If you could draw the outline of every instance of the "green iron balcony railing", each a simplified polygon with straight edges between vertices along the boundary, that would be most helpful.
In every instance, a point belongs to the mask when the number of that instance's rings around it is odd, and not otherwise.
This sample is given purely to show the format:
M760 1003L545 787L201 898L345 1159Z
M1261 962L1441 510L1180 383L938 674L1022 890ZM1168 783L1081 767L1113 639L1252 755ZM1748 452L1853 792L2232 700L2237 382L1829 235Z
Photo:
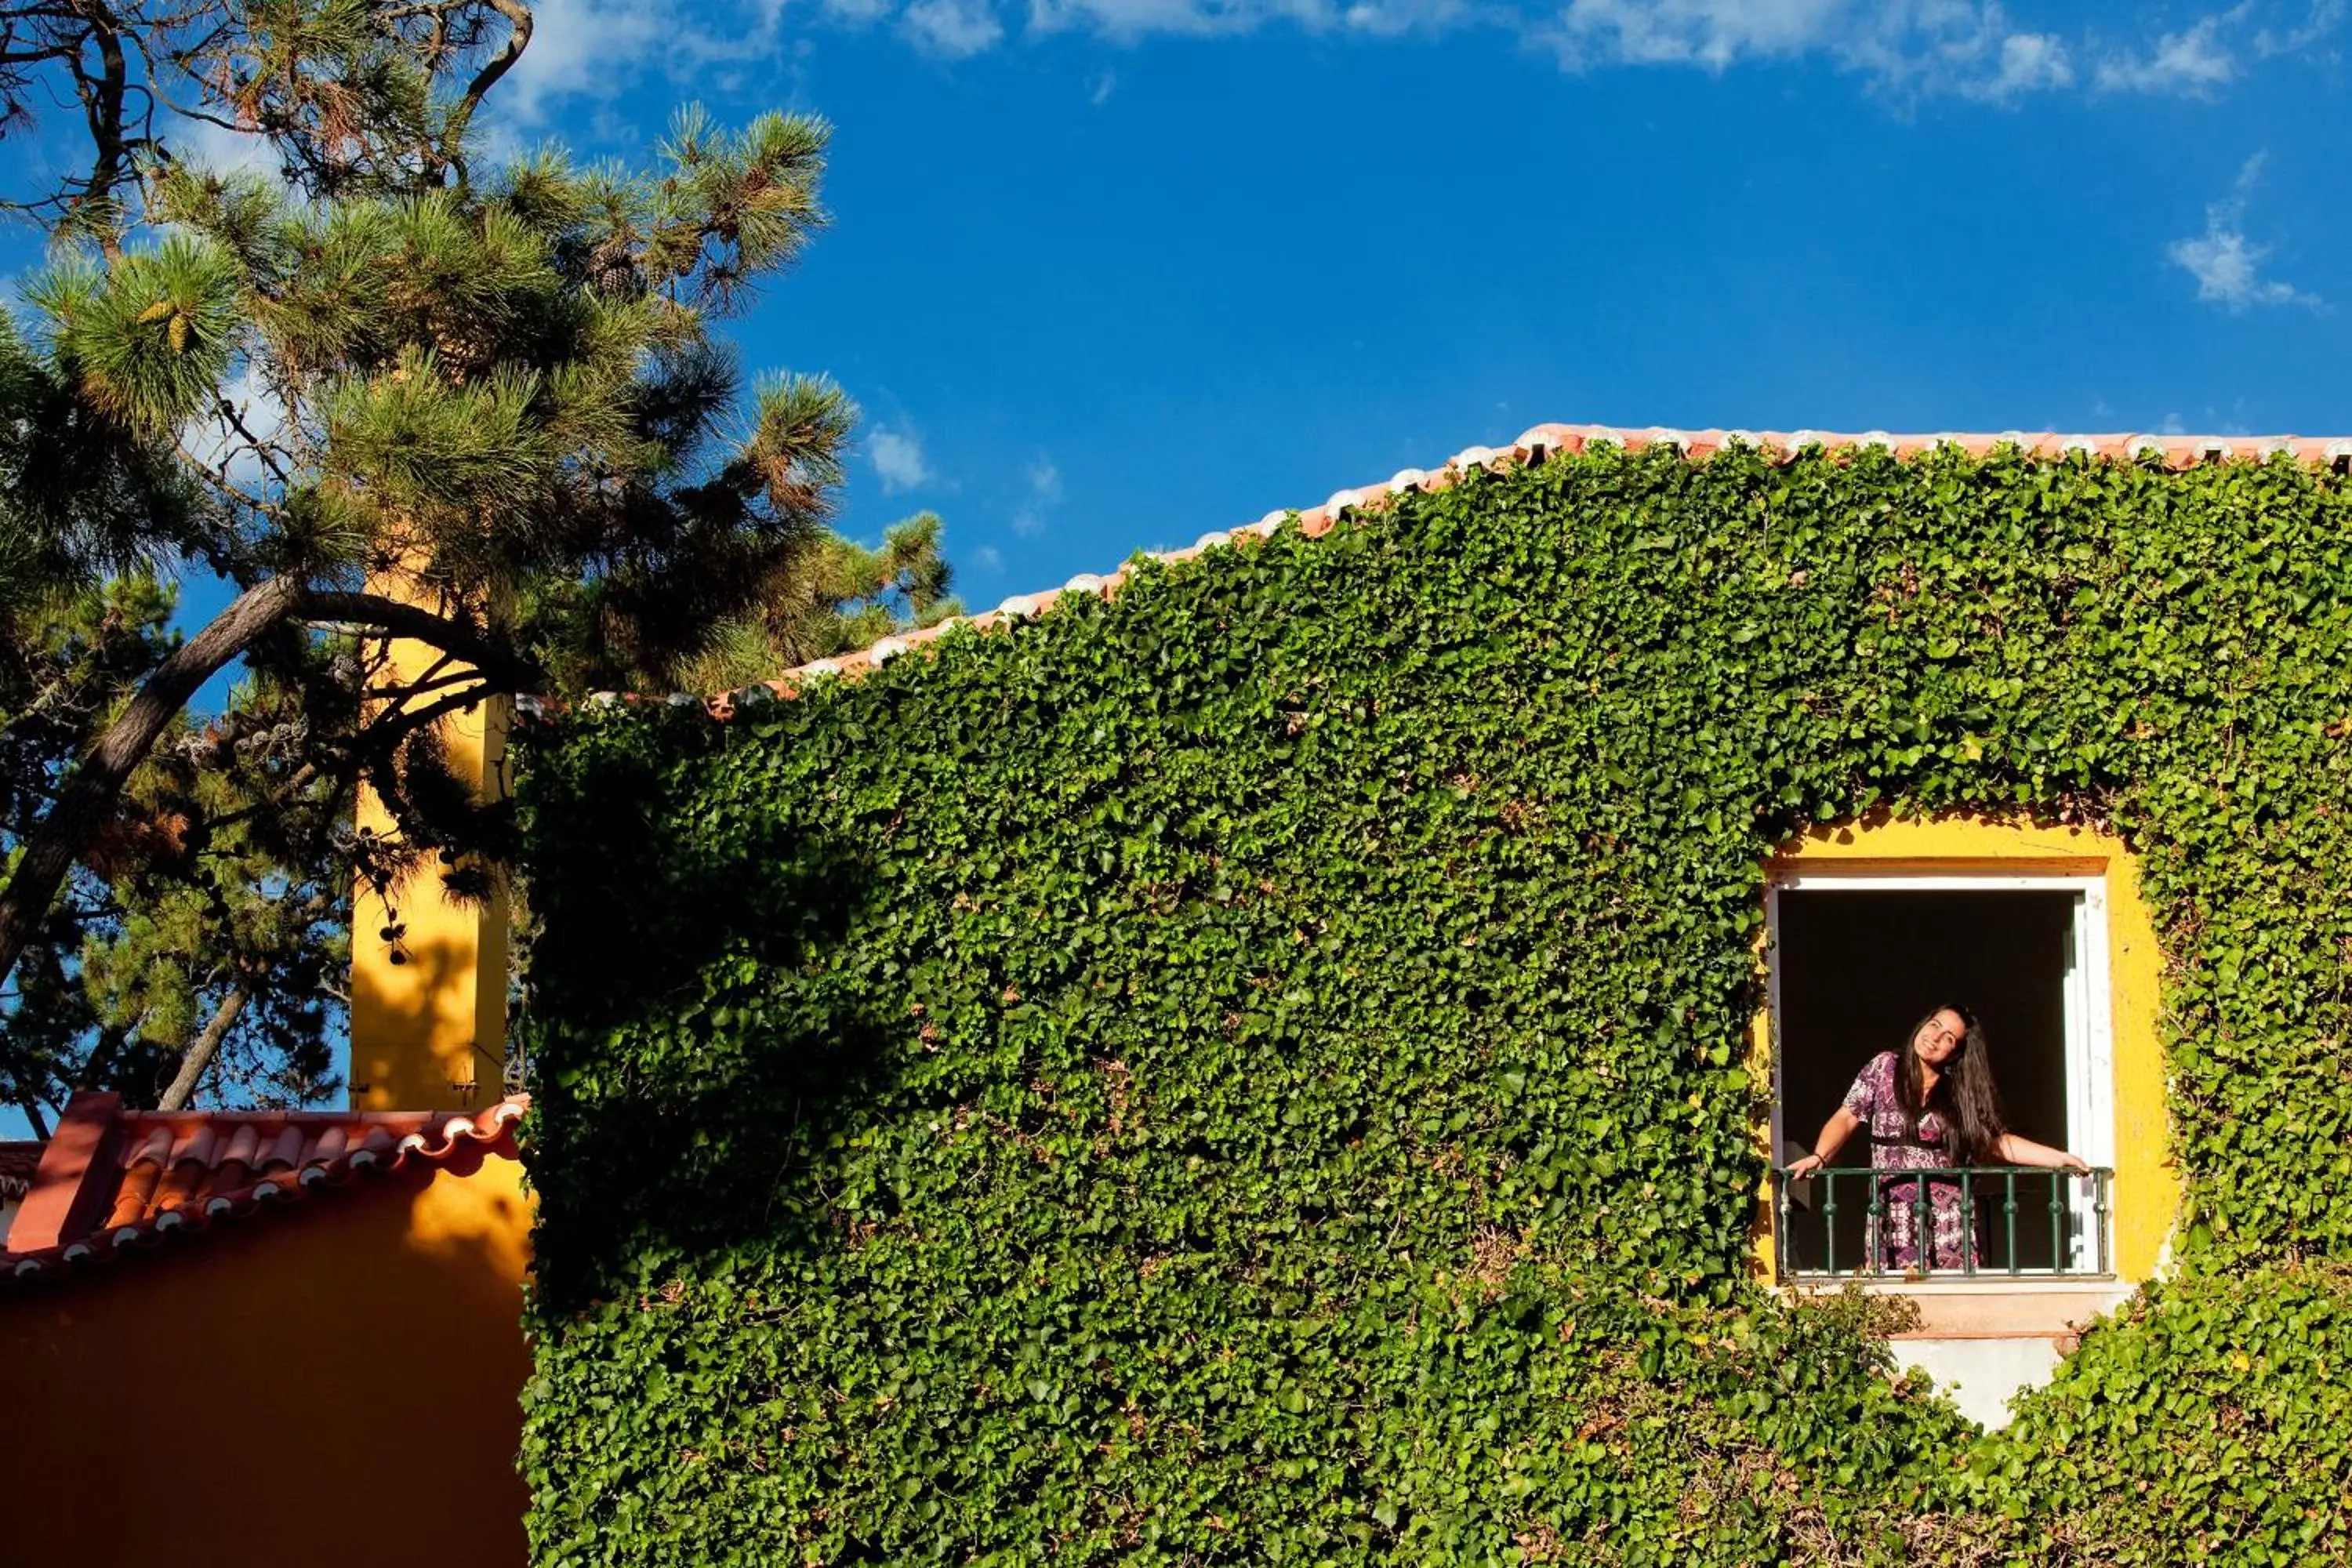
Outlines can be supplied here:
M1859 1167L1827 1167L1800 1178L1774 1169L1777 1257L1782 1279L1841 1278L1927 1279L2027 1277L2091 1279L2112 1277L2110 1167L2079 1173L2021 1165L1888 1171Z

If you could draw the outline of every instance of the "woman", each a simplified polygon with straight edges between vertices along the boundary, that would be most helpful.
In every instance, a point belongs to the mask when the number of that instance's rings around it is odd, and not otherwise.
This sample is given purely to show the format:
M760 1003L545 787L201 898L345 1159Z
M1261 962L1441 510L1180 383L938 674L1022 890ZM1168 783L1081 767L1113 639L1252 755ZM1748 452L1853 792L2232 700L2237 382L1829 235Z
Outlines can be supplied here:
M1786 1168L1790 1179L1809 1175L1825 1166L1855 1131L1868 1130L1874 1170L1896 1171L2010 1164L2084 1173L2089 1166L2076 1155L2025 1139L2005 1130L1981 1027L1973 1015L1960 1007L1940 1007L1914 1027L1900 1051L1882 1052L1864 1068L1814 1142L1814 1151ZM1881 1267L1907 1269L1919 1267L1920 1183L1880 1180L1881 1233L1873 1241L1871 1255ZM1928 1265L1933 1269L1961 1269L1972 1258L1980 1262L1980 1236L1967 1236L1959 1183L1927 1179Z

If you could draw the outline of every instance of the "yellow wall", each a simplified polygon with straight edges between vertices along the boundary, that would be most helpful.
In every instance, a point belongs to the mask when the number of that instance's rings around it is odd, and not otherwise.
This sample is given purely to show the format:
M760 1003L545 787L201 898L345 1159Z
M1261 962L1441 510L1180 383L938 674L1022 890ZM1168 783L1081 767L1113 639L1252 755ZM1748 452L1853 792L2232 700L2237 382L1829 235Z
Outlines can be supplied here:
M394 893L390 906L362 885L355 898L352 940L351 1105L362 1110L423 1110L476 1106L499 1096L505 1037L508 907L503 896L470 907L446 898L435 868L428 866ZM443 722L448 761L460 776L487 797L503 790L509 703L500 698ZM441 658L422 643L401 639L389 645L390 678L412 681ZM392 824L380 801L371 792L362 797L357 818L362 830L387 831ZM372 579L373 591L414 597L399 579ZM397 922L405 931L390 942L380 933Z
M2140 889L2137 860L2117 837L2095 828L1963 815L1896 821L1881 813L1857 822L1826 826L1781 848L1768 867L1768 875L1838 868L1888 876L1984 873L2101 877L2105 882L2115 1079L2116 1152L2113 1219L2117 1278L2129 1283L2146 1279L2156 1271L2179 1209L2180 1183L2169 1159L2167 1079L2160 1027L2161 953ZM1759 1012L1751 1029L1751 1068L1771 1083L1769 1008ZM1758 1214L1758 1260L1763 1275L1774 1271L1773 1219L1768 1183ZM1758 1130L1759 1148L1769 1142L1768 1122Z
M5 1381L8 1436L0 1462L0 1560L52 1568L255 1568L256 1564L320 1564L330 1568L522 1568L527 1492L515 1468L529 1361L520 1319L530 1211L514 1159L473 1148L450 1168L407 1170L162 1247L156 1255L89 1266L58 1283L0 1286L0 1381Z

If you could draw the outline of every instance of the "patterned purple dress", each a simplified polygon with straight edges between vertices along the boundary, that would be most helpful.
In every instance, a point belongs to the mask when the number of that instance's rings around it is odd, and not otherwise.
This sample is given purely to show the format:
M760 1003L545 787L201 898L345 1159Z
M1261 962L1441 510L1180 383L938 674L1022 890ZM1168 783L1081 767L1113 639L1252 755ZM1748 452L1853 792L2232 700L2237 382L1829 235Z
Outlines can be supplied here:
M1871 1142L1871 1166L1880 1172L1953 1167L1962 1163L1956 1151L1948 1147L1946 1122L1940 1114L1931 1110L1920 1118L1915 1132L1908 1125L1896 1091L1897 1054L1888 1050L1871 1059L1843 1099L1843 1108L1859 1120ZM1916 1269L1921 1262L1917 1234L1920 1182L1878 1179L1881 1211L1876 1235L1869 1239L1868 1255L1879 1268ZM1960 1270L1966 1262L1962 1192L1957 1180L1927 1180L1928 1266L1936 1270ZM1977 1258L1982 1259L1982 1235L1975 1237Z

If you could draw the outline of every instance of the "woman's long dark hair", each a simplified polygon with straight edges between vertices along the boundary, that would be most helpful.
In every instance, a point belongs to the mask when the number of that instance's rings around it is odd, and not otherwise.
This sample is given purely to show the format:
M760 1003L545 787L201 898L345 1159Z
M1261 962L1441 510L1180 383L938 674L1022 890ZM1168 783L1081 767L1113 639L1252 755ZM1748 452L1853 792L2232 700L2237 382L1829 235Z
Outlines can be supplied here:
M1896 1097L1914 1139L1920 1118L1931 1111L1941 1113L1946 1124L1948 1143L1958 1163L1974 1165L1996 1163L2000 1140L2007 1131L1981 1024L1968 1008L1948 1005L1934 1009L1906 1033L1899 1052L1895 1081ZM1948 1010L1962 1019L1965 1028L1959 1045L1938 1070L1939 1078L1932 1095L1921 1092L1927 1066L1917 1058L1915 1041L1937 1015Z

